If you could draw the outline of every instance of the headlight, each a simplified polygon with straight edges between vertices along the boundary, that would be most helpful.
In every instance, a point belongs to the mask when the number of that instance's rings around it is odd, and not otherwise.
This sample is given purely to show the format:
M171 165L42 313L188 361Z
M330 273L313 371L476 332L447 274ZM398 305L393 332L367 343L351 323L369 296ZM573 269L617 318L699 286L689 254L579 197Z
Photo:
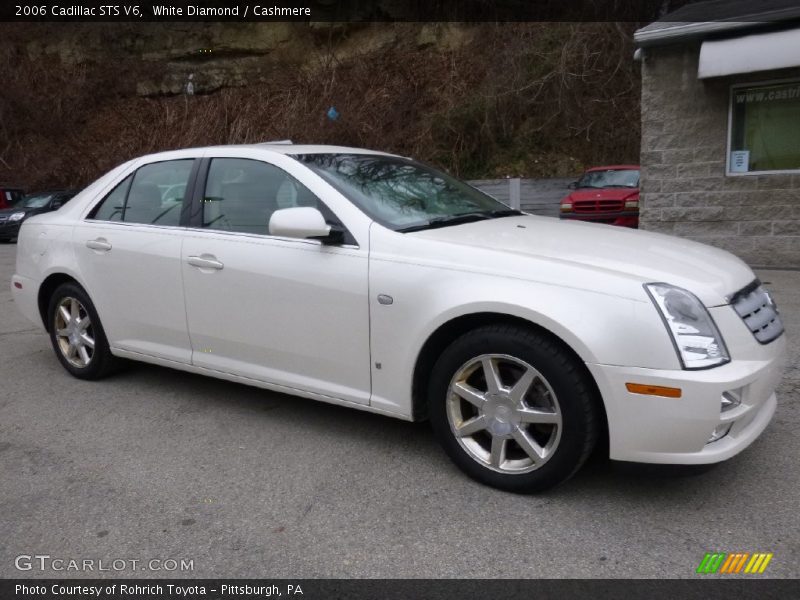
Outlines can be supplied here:
M665 283L651 283L644 286L660 313L670 335L683 368L687 370L709 368L730 362L730 358L723 339L706 308L702 304L697 297L685 290Z
M9 221L17 221L21 220L26 216L26 212L15 212L9 217Z

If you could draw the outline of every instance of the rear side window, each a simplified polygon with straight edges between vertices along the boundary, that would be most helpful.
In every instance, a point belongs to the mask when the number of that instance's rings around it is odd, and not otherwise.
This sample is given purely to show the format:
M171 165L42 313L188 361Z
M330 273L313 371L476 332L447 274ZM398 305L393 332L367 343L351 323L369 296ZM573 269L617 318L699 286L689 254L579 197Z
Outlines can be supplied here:
M97 220L116 221L135 223L175 226L179 224L181 210L194 159L167 161L145 165L118 185L101 203L90 217Z
M122 217L127 193L134 175L130 175L112 190L89 217L93 219L107 221L122 221Z

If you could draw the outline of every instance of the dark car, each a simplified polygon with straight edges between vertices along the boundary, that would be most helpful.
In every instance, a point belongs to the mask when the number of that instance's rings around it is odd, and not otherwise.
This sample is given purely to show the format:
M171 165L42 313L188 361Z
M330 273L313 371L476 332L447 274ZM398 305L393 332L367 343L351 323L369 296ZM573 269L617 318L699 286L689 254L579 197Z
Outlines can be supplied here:
M560 213L561 219L574 219L637 228L639 220L639 165L616 165L612 166L595 167L587 170L578 181L569 186L573 191L561 201Z
M0 210L12 207L24 197L24 192L20 187L4 185L0 184Z
M57 190L30 194L17 201L11 208L0 209L0 241L7 242L17 237L21 223L26 219L35 215L56 210L73 197L77 192L69 190Z

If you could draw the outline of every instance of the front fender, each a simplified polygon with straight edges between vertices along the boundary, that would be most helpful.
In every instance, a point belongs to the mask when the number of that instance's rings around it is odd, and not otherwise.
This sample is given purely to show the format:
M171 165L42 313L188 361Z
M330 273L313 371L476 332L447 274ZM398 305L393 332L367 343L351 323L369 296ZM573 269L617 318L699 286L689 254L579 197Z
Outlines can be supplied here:
M478 313L493 313L513 316L545 329L562 340L586 363L635 366L645 368L680 368L673 347L653 305L646 300L640 301L588 290L511 278L439 268L434 266L376 259L370 265L370 305L373 384L372 405L411 417L412 411L412 385L417 358L426 341L440 328L457 318ZM377 301L377 294L391 295L393 304L382 304Z

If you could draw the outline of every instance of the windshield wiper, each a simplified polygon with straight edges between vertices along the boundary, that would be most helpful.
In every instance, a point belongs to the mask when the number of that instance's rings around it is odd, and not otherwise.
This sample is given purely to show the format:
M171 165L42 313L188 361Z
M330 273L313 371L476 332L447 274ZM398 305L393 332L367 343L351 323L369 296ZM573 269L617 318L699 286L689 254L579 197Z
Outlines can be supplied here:
M431 219L426 223L421 224L398 229L397 231L403 233L431 229L489 219L510 216L516 216L524 214L516 209L500 209L498 210L484 211L461 213L453 215L438 217Z
M519 210L510 208L508 209L502 209L490 211L488 214L495 218L510 216L522 216L526 214Z

